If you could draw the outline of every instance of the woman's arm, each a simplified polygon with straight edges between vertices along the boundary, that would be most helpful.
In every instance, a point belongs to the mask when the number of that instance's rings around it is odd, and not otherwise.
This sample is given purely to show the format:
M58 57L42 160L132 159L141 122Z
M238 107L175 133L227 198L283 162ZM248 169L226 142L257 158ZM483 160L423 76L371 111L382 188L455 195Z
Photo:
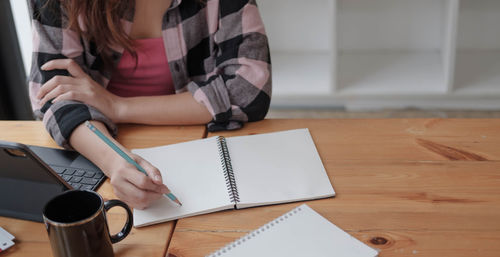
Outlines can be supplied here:
M179 94L160 96L133 97L127 98L121 98L116 105L117 111L117 122L122 123L136 123L158 125L162 124L167 125L177 125L206 124L213 118L205 106L196 101L189 92Z
M250 0L234 1L223 1L213 0L207 2L207 15L200 15L201 19L207 18L207 24L217 24L213 27L214 33L212 39L215 46L206 46L214 51L212 55L215 61L214 70L205 71L211 75L203 81L193 80L188 83L187 88L198 102L203 103L212 115L213 119L207 126L209 131L228 130L240 128L244 122L262 120L265 116L269 108L272 94L272 84L271 63L268 42L263 23L255 1ZM193 56L187 56L189 62L204 62L208 60Z
M73 132L70 138L70 142L74 149L81 153L99 167L110 179L115 194L134 208L144 209L152 202L162 197L162 194L169 192L168 188L162 184L162 180L160 172L154 167L146 161L138 156L131 153L111 137L104 124L100 122L93 121L92 124L100 130L112 141L123 150L144 168L148 174L147 176L137 171L135 167L127 162L92 132L83 124L79 125Z
M71 59L50 60L40 68L43 70L67 70L71 76L55 76L41 87L36 96L40 101L40 105L45 105L49 100L54 103L72 100L88 104L101 112L116 123L134 123L162 125L176 125L205 124L212 120L212 116L204 105L196 101L192 95L188 92L173 95L155 96L135 97L127 98L114 95L105 89L84 72L76 62Z
M116 122L125 122L155 124L200 124L209 122L207 126L209 131L240 128L243 122L260 120L264 118L269 108L272 88L271 67L268 43L263 24L257 7L254 1L240 1L233 6L228 2L217 2L220 8L212 8L213 13L217 11L221 13L211 15L210 23L218 25L213 38L217 46L212 54L215 58L214 70L205 72L212 75L203 81L195 80L189 82L185 87L190 92L192 96L185 94L155 97L140 97L128 99L122 103L113 99L114 95L105 90L88 76L77 77L79 72L69 72L75 77L49 83L42 87L38 96L42 98L41 105L49 100L55 98L55 102L66 102L72 100L87 104L102 112L105 116ZM53 60L44 65L44 70L69 70L68 61L62 60ZM207 60L193 58L190 62L203 62ZM204 105L204 109L195 102ZM198 19L204 19L202 14ZM230 19L223 18L231 15ZM206 115L207 111L211 118Z
M61 101L57 103L39 101L38 94L42 91L46 85L57 81L61 78L70 77L67 69L46 70L42 69L42 65L52 60L59 59L64 59L71 60L71 67L78 67L79 70L88 70L90 63L85 62L86 58L82 41L78 34L70 29L63 27L69 22L61 6L61 1L33 0L28 1L30 13L32 20L33 54L32 63L29 78L29 91L30 99L35 116L39 119L43 119L44 124L47 130L56 143L66 148L71 148L69 138L73 130L80 124L87 120L96 120L106 124L106 126L112 133L116 133L116 126L108 117L96 108L82 102L70 101Z

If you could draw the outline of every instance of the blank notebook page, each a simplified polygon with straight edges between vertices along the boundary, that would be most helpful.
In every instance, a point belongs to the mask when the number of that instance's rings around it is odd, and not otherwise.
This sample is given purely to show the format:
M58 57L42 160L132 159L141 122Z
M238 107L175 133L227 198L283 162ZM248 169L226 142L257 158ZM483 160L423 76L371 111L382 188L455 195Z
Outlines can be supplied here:
M240 201L237 205L239 208L274 203L312 199L334 196L334 191L308 129L297 129L287 131L257 135L234 137L226 138Z
M304 204L287 213L256 230L222 248L208 257L249 257L262 256L285 257L306 257L310 256L319 257L370 257L377 256L378 252L363 243L342 230Z
M142 149L135 149L131 151L141 156L159 169L162 175L163 181L172 192L184 204L180 207L166 198L162 198L154 203L145 210L134 210L134 226L141 226L203 213L235 207L230 200L219 153L216 138L212 137L207 139L192 141L178 144Z

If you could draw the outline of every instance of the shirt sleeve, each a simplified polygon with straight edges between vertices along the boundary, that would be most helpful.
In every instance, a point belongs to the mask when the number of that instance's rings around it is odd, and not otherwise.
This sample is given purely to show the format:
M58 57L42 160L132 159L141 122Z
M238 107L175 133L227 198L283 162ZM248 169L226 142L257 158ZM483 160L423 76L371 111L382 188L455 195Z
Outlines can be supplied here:
M62 10L60 5L60 1L44 0L28 0L32 23L33 59L29 79L29 93L33 111L36 117L43 120L44 125L54 140L60 145L66 148L70 148L69 141L70 136L74 129L86 120L95 120L103 122L114 136L116 133L116 125L108 118L95 108L77 101L60 101L53 104L49 100L44 106L40 106L36 97L42 85L57 75L70 76L66 70L41 71L40 67L45 63L54 59L65 59L70 58L80 65L84 71L90 70L85 66L84 51L80 38L77 33L67 28L67 19Z
M188 84L188 89L197 101L205 105L214 118L207 126L209 131L228 130L240 128L244 122L262 120L265 116L269 108L272 89L271 64L268 41L259 11L254 0L219 0L219 25L214 37L215 44L217 45L216 72L205 81L199 82L193 81Z

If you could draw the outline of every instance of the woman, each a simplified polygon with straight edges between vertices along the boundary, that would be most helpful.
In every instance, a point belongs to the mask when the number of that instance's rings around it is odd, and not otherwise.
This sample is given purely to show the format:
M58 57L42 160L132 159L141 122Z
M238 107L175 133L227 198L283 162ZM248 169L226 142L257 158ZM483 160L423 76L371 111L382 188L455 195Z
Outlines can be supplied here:
M34 51L29 87L32 106L37 117L42 118L47 129L57 143L67 148L75 149L99 166L110 179L116 195L135 208L143 209L169 190L163 184L159 171L143 159L128 152L147 172L149 176L145 176L120 157L82 125L88 119L109 137L116 135L116 123L132 123L173 125L206 124L209 131L240 128L243 122L263 119L269 107L271 92L271 69L268 42L255 0L94 0L90 1L70 0L30 0L33 33Z

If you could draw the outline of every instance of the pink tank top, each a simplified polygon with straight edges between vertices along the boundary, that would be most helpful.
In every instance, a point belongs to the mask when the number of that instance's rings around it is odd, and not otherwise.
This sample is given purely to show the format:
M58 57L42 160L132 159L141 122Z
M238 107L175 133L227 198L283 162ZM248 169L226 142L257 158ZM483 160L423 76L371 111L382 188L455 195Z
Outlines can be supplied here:
M137 57L137 67L135 58L127 51L124 51L120 60L112 75L111 79L107 87L109 91L116 95L124 97L164 95L175 93L173 82L163 42L163 38L156 38L140 39L134 40Z

